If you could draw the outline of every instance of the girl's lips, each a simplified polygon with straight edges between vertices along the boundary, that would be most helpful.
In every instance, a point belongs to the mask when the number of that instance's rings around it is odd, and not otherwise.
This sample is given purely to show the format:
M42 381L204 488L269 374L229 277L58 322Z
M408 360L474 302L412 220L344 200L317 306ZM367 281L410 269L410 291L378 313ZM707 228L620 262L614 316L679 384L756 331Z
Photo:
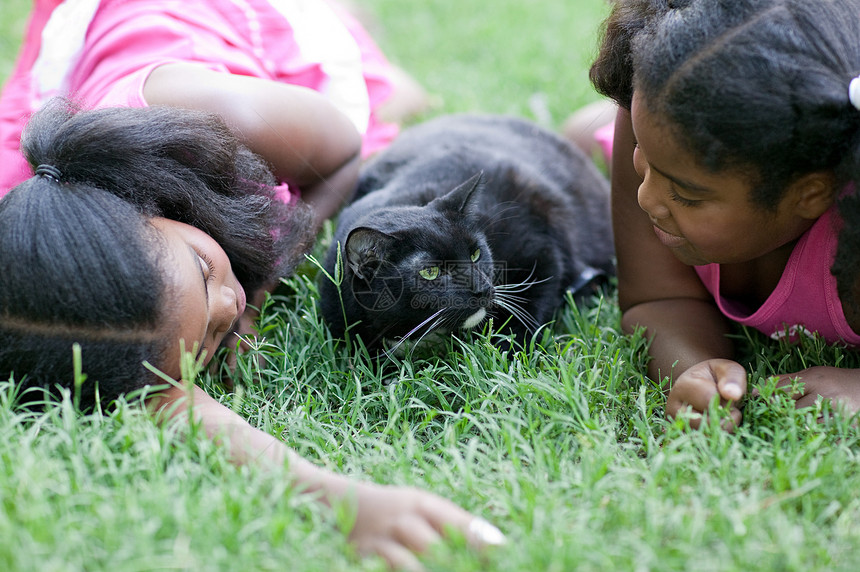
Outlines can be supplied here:
M682 246L687 241L682 237L671 234L659 228L658 226L654 225L653 228L655 233L662 244L667 247L674 248Z

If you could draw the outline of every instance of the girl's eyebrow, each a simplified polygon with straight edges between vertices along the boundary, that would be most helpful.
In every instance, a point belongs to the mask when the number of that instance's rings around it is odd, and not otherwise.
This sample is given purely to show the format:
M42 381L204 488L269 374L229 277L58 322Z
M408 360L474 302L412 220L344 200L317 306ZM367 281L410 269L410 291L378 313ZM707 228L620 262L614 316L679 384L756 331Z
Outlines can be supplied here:
M701 185L680 179L667 173L651 164L650 163L650 168L654 170L664 177L668 179L678 186L688 190L703 194L713 194L714 192L712 189Z

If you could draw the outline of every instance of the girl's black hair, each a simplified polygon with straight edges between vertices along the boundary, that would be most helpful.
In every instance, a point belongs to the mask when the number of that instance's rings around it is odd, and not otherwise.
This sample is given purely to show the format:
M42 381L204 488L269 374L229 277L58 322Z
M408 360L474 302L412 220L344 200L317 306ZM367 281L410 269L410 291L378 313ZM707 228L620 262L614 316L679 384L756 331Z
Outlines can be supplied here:
M632 41L636 34L655 22L663 14L668 11L670 2L666 0L617 0L613 6L611 14L603 23L603 37L598 54L589 71L590 80L598 92L612 99L620 106L630 110L633 92L633 66Z
M157 365L169 349L164 327L170 321L166 281L160 270L161 238L147 220L152 217L164 217L192 225L212 236L226 252L239 281L250 292L291 271L312 241L310 208L294 202L291 206L274 198L272 175L262 159L241 146L217 115L166 107L105 109L81 112L68 100L54 100L32 117L22 137L22 150L33 168L46 164L59 171L59 177L37 175L14 188L0 202L0 379L14 377L26 387L53 388L72 384L72 344L80 343L87 382L81 389L81 404L94 403L96 387L103 402L157 380L142 365L145 360Z
M748 175L753 186L752 203L760 209L774 209L793 180L811 172L828 171L835 173L841 185L860 182L860 111L849 102L848 87L851 79L860 75L860 16L856 0L619 0L607 21L601 51L590 72L596 89L629 109L634 88L651 111L665 119L682 145L689 149L705 167L714 172L730 170ZM832 273L837 277L841 299L848 300L860 266L860 197L855 192L840 199L839 208L844 224Z

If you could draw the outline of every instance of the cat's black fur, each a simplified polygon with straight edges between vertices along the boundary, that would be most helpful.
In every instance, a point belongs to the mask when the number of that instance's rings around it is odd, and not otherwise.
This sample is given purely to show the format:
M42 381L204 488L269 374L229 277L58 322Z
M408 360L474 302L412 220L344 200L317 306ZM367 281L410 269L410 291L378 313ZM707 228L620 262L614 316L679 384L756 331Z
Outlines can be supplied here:
M437 334L478 326L492 316L496 330L503 324L522 341L539 326L549 321L568 291L614 271L607 181L584 155L566 141L526 120L503 116L453 115L432 120L404 131L393 144L363 168L354 200L342 213L323 267L334 277L340 244L343 277L340 295L337 286L324 277L320 286L322 313L334 335L343 338L347 324L370 348L407 338L416 342L433 329Z

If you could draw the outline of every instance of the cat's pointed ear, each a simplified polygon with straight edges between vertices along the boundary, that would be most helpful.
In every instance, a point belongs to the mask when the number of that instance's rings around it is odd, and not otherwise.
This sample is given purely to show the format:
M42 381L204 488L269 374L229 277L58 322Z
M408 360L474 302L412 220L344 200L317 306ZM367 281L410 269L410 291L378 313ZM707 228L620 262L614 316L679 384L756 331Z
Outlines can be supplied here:
M439 199L444 202L445 206L459 213L466 214L471 200L479 194L485 186L484 175L483 170L467 180Z
M347 238L345 247L347 264L355 275L362 279L370 279L384 257L386 249L395 241L394 237L375 229L367 227L357 227L350 232Z

